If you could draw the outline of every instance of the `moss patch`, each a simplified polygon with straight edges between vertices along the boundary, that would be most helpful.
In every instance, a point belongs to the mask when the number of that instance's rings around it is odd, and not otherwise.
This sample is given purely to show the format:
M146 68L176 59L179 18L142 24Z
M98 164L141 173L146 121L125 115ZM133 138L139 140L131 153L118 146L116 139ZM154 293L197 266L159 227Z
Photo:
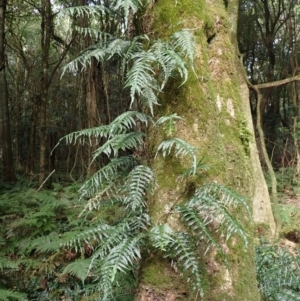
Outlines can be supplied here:
M150 288L155 288L159 295L159 291L162 295L166 291L170 291L175 290L181 293L186 292L187 288L185 283L179 275L171 266L171 262L168 260L163 258L161 254L155 253L156 254L151 254L145 262L143 267L142 282L146 284Z

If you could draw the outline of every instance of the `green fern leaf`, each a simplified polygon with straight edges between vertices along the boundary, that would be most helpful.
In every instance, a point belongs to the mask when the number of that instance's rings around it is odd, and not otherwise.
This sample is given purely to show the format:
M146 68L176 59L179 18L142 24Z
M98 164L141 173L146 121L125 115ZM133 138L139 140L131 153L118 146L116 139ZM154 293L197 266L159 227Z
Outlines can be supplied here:
M22 259L21 258L18 262L20 265L24 267L25 274L26 273L30 272L28 271L33 271L37 269L41 264L40 260L36 259L28 258L29 257Z
M162 72L160 75L163 79L163 81L160 87L161 91L163 89L169 78L173 75L176 70L183 80L183 85L187 80L188 76L188 72L185 60L173 49L168 47L168 45L162 42L158 42L153 45L153 53L160 68L161 68Z
M285 289L284 290L280 292L274 293L274 300L277 301L300 301L300 293L299 291L297 292L291 290Z
M60 247L61 243L58 233L54 232L53 232L46 236L42 236L31 240L30 243L30 249L33 250L35 249L36 251L44 253L47 252L54 251L58 251Z
M147 205L145 197L146 195L155 184L155 177L153 172L148 166L138 165L132 170L128 176L128 180L126 181L124 193L126 194L124 201L124 205L132 212L142 212Z
M67 265L64 269L62 273L65 274L67 273L74 276L78 278L83 282L85 280L89 273L91 261L91 259L78 259L73 262Z
M290 253L287 249L273 245L261 245L256 248L256 261L257 277L261 293L265 300L283 301L294 300L300 300L300 289L299 285L300 281L300 257Z
M156 248L162 251L167 251L172 243L174 243L174 231L166 224L162 224L160 225L156 225L149 231L149 235L152 245Z
M180 232L175 232L166 224L161 225L157 225L151 229L150 233L150 240L153 246L164 252L167 257L171 258L176 266L176 268L180 268L187 281L191 281L191 285L193 289L197 290L202 297L203 293L203 284L202 275L203 273L199 265L199 258L197 258L197 248L190 236L188 234Z
M203 272L199 264L200 260L197 256L197 249L193 242L188 234L178 232L180 233L175 233L174 242L170 246L167 252L171 258L174 258L175 265L182 269L182 272L184 276L190 284L192 288L200 293L200 296L203 296Z
M125 84L125 89L127 86L130 90L131 103L130 106L132 106L137 97L142 96L147 103L150 109L152 116L153 114L153 106L158 104L157 92L158 93L160 89L156 79L155 78L155 72L152 65L155 61L155 57L152 53L143 51L133 55L131 59L134 61L133 65L127 74L127 78Z
M197 209L206 224L210 224L214 222L218 223L218 228L222 230L222 232L225 236L226 241L234 234L238 234L244 241L246 247L248 243L247 237L243 228L234 217L230 214L225 205L213 196L206 193L202 193L196 190L195 195L187 202L186 206Z
M184 120L183 118L179 116L175 113L176 114L171 114L167 116L163 116L159 118L156 122L156 125L160 125L164 124L164 130L165 134L169 137L173 135L175 131L175 127L177 119L178 120Z
M63 18L67 15L72 17L76 16L77 17L82 17L89 16L90 18L95 17L99 17L100 12L109 14L113 13L113 11L103 5L95 5L91 6L85 5L83 6L76 6L68 7L64 9L59 12L58 17Z
M0 270L3 271L3 270L8 268L9 269L14 269L18 267L18 263L12 261L7 259L7 258L4 257L0 257Z
M115 135L107 141L93 153L93 158L92 162L101 154L105 153L108 157L112 156L116 157L118 154L120 150L127 151L125 150L136 149L143 144L143 139L145 136L145 134L141 132L131 132L131 133Z
M198 188L197 193L198 194L209 194L215 197L215 199L224 204L225 206L230 207L234 207L243 206L243 207L246 211L249 217L251 218L251 215L249 207L246 202L245 198L229 188L219 184L215 183L207 183Z
M61 246L65 246L69 248L70 248L74 247L76 252L81 251L79 252L83 252L83 244L86 243L90 246L89 247L93 248L93 245L90 243L93 241L97 242L101 241L105 239L109 236L112 231L112 226L105 224L99 224L101 225L93 226L80 232L76 231L72 232L71 231L67 233L63 236L61 238Z
M156 158L159 151L162 151L163 157L165 157L170 154L173 148L174 146L175 148L175 157L177 157L180 155L190 155L192 159L192 164L193 174L197 173L196 172L197 166L197 160L194 147L185 141L181 139L177 138L171 138L173 139L166 140L162 142L161 143L158 147L156 152L155 157Z
M74 26L74 28L77 32L85 37L90 37L99 41L103 44L105 42L113 39L113 36L109 33L101 31L98 29L93 28L89 27Z
M26 301L28 300L26 296L26 294L21 293L10 290L0 289L0 300L3 301L9 301L13 300Z
M198 214L197 210L193 208L188 207L183 204L177 207L176 210L177 211L181 214L181 217L185 224L188 230L192 232L193 236L197 238L198 243L202 242L206 243L207 247L205 252L204 255L206 254L208 250L212 247L218 250L222 256L226 264L227 264L227 259L225 254L219 243L216 241L212 234L209 230L207 224L203 220Z
M122 178L130 172L134 166L136 166L138 162L133 156L125 156L118 158L113 158L108 164L103 167L98 171L88 180L84 184L79 191L81 195L80 199L86 196L90 197L99 193L102 192L102 189L106 190L107 185L113 183L117 182L121 178ZM97 207L92 207L95 208Z
M171 38L171 44L173 49L179 49L181 55L185 54L188 58L191 66L193 66L193 64L195 53L195 44L194 37L189 29L184 29L184 30L177 32L174 33Z
M139 0L117 0L116 4L114 6L115 9L123 10L124 12L125 23L125 27L127 27L129 19L129 15L131 11L134 15L143 5L143 2Z
M74 132L61 138L58 143L54 148L55 149L62 141L66 141L67 144L78 143L84 144L88 141L91 145L91 139L94 138L98 139L105 138L113 138L115 135L124 134L136 126L136 120L143 123L147 126L148 122L152 122L151 117L145 114L135 111L127 111L120 115L113 121L108 125L104 125L97 127Z
M140 250L141 238L140 236L136 237L126 237L111 249L109 253L102 262L100 262L101 267L100 270L103 277L109 277L109 280L111 283L114 282L117 272L121 272L125 273L127 271L132 269L135 262L141 258Z

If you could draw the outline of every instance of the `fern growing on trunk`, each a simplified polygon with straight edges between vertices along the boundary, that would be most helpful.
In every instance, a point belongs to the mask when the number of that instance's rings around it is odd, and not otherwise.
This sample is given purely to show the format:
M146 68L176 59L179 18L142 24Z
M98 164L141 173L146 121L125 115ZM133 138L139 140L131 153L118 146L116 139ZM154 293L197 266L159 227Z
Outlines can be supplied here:
M148 210L147 198L155 190L156 184L155 175L149 166L139 164L139 158L132 156L118 156L120 150L138 148L144 140L124 141L121 138L120 143L112 143L116 137L130 131L135 125L135 120L130 118L140 113L130 111L123 113L117 121L113 121L110 125L101 126L97 129L87 130L69 135L65 138L70 142L85 138L89 140L91 133L97 133L95 137L103 137L107 138L106 147L100 146L95 153L95 157L103 153L113 157L108 164L101 169L84 184L81 189L82 196L89 196L82 215L88 216L91 212L97 212L101 215L102 210L119 213L112 216L99 219L96 225L70 238L62 238L62 246L75 249L78 253L84 253L84 248L88 247L93 252L88 258L78 259L67 266L62 272L77 276L83 281L92 277L97 280L93 287L89 287L91 293L97 291L101 300L113 300L117 278L133 275L137 275L144 246L159 250L172 260L173 264L196 291L203 295L203 267L201 263L198 244L206 243L207 249L216 248L226 261L226 256L220 244L215 237L211 229L221 232L226 241L233 235L239 235L247 246L247 237L241 225L230 213L230 208L240 206L249 214L249 209L244 199L233 191L216 183L206 184L196 189L193 196L175 208L174 212L179 213L186 228L185 232L175 232L168 224L157 225L152 223ZM162 151L164 157L169 155L190 157L192 174L196 173L197 166L195 148L182 139L171 138L159 145L157 152ZM147 122L152 118L141 115L140 121ZM158 124L163 124L162 120L167 121L171 119L165 116ZM124 120L120 124L118 120ZM171 151L175 146L175 152Z
M88 197L84 210L81 215L88 219L91 213L96 224L76 235L66 235L61 238L62 247L72 248L80 254L84 254L84 249L88 248L92 253L88 256L77 260L66 266L63 272L76 276L83 281L93 279L89 286L89 294L97 292L97 300L115 300L117 282L121 275L137 275L141 258L145 247L159 250L169 257L194 290L203 295L203 275L198 245L200 241L206 242L207 248L215 247L226 258L221 246L210 230L213 223L224 234L227 240L233 235L239 235L247 246L247 237L240 224L230 213L229 207L241 205L249 212L245 199L219 184L205 185L196 189L193 196L174 209L182 218L186 231L179 232L172 230L168 224L158 225L153 223L149 214L148 197L156 188L155 174L147 164L142 164L141 156L135 156L135 151L143 148L146 135L141 129L149 126L164 126L168 139L161 142L156 153L162 152L163 158L170 155L175 157L188 156L191 160L191 166L183 175L187 177L195 175L199 167L195 146L175 136L175 121L182 118L174 114L160 117L155 124L153 120L155 106L159 104L159 96L170 77L180 77L183 84L187 81L189 70L193 70L193 61L195 50L194 40L191 31L185 29L173 34L168 41L152 41L145 34L128 41L123 37L104 36L100 43L80 54L77 59L68 64L64 69L75 72L89 64L92 58L105 62L117 58L124 67L124 88L129 92L131 107L137 103L143 112L133 111L124 112L109 124L72 133L63 138L67 143L89 143L93 139L104 141L93 154L93 162L101 155L107 157L108 163L86 181L80 190L82 198ZM140 5L139 1L118 1L121 6L126 2L129 6L123 7L126 17L130 7L134 11L133 3ZM76 13L76 9L72 8L72 13ZM108 211L113 214L101 214ZM150 111L150 116L144 113Z

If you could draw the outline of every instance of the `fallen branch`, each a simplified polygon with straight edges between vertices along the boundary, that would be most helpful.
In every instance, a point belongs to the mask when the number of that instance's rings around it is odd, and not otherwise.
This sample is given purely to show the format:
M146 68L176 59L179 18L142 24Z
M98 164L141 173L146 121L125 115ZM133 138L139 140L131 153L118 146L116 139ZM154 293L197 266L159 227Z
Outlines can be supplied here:
M37 191L41 191L40 190L46 182L51 176L55 171L55 169L54 169L43 182L37 190Z

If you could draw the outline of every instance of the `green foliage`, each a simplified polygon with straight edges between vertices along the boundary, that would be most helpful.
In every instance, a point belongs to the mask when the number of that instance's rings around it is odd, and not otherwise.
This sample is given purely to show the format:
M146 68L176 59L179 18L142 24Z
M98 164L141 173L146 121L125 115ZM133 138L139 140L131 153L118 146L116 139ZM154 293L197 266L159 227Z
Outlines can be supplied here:
M20 293L9 290L0 289L0 300L3 301L8 301L15 300L26 301L27 299L25 294Z
M85 282L89 282L89 294L97 293L101 300L111 300L117 297L115 291L116 281L122 274L124 278L137 275L142 252L145 245L149 248L157 249L172 260L173 264L190 284L191 288L203 295L203 267L200 260L199 245L207 244L205 254L209 248L216 248L227 263L225 255L214 232L219 231L221 237L225 236L225 242L233 235L239 235L247 246L247 237L240 224L228 210L242 206L250 216L249 209L244 199L233 191L221 185L213 183L203 185L195 190L191 198L175 208L174 212L179 213L186 228L187 232L177 232L171 229L169 225L156 225L152 223L148 211L147 197L154 192L156 184L155 175L149 166L139 164L139 158L132 156L119 156L120 150L134 150L138 147L138 143L128 143L129 136L124 140L120 139L118 144L113 144L114 138L122 135L133 128L136 124L133 117L140 116L139 121L147 121L152 118L129 111L121 115L110 124L93 129L71 134L65 138L68 143L82 139L90 139L94 135L98 137L104 137L108 140L94 152L95 157L102 153L108 155L110 161L91 177L81 188L82 197L90 196L81 215L94 216L95 223L79 233L67 233L60 240L62 246L74 251L79 254L85 254L86 249L90 250L89 256L72 262L64 268L63 272L76 277ZM164 157L171 154L173 149L175 157L188 155L192 160L191 175L195 175L199 166L194 147L182 139L176 138L171 138L159 144L156 154L161 150ZM182 118L174 114L169 116L162 116L153 126L171 122L171 127L175 127L174 121ZM105 145L110 145L112 151L108 152Z
M156 125L160 125L163 124L163 130L167 137L173 136L173 135L175 132L176 128L175 128L177 119L178 120L183 120L183 118L179 116L175 113L167 116L162 116L156 121Z
M174 145L175 151L175 157L177 157L180 155L190 155L192 159L192 167L191 165L192 174L194 175L196 174L197 166L197 160L194 147L185 141L179 138L173 138L171 139L162 141L158 147L156 153L155 158L160 150L161 152L162 150L163 157L165 157L170 154Z
M1 277L0 278L0 300L6 301L13 300L23 300L23 301L27 300L26 295L9 289L3 289L3 285ZM0 257L0 269L1 271L11 269L16 269L18 265L14 262L4 257Z
M247 246L247 237L241 225L231 212L241 206L250 212L244 199L226 187L216 184L207 184L196 188L189 200L185 200L170 213L181 215L183 231L175 231L168 225L156 225L150 218L148 204L149 197L156 189L156 179L153 171L135 152L143 148L146 136L144 131L151 122L154 126L163 124L168 139L161 142L156 153L162 152L163 157L174 154L174 158L188 156L191 160L191 167L185 172L185 176L195 176L198 170L204 167L198 162L195 148L183 139L175 137L176 121L182 119L175 114L160 117L155 124L153 118L138 111L127 111L118 116L109 124L74 132L61 139L59 143L92 145L95 140L99 146L93 153L92 163L102 156L107 163L85 182L79 190L80 195L69 197L64 188L59 184L55 184L52 191L29 191L2 195L0 204L1 219L6 225L1 229L2 243L7 248L0 254L3 258L3 276L9 267L6 258L13 257L19 270L11 274L12 287L16 287L25 292L31 300L88 300L124 300L124 291L129 291L125 298L132 298L134 285L138 283L138 274L142 257L146 250L156 251L171 259L173 267L179 271L197 294L203 295L203 282L202 243L206 246L204 254L211 248L216 248L226 261L220 240L224 243L233 235L239 235ZM190 31L185 29L175 33L166 41L151 41L147 35L138 36L129 41L122 32L128 24L129 12L135 13L142 5L142 0L114 1L111 7L98 6L70 8L63 13L81 17L104 13L110 16L121 13L124 20L118 34L98 32L94 29L82 28L76 30L91 37L97 36L99 43L86 49L63 69L75 74L87 68L94 60L100 63L118 62L122 67L124 88L129 98L130 106L141 107L143 112L149 112L154 116L154 107L159 104L159 95L170 78L179 77L183 84L187 81L189 70L193 70L193 61L195 50L194 40ZM29 275L33 275L32 280L28 281Z
M265 301L287 301L300 300L300 258L297 254L293 254L283 247L271 245L261 245L257 247L256 254L256 258L257 276L261 293Z
M197 245L190 235L186 233L180 232L175 232L166 224L154 226L150 231L150 238L154 247L164 252L165 255L173 260L172 264L176 269L180 269L181 273L188 282L191 281L191 288L199 292L202 297L203 295L203 270L200 264L201 260L197 251Z
M169 79L177 73L183 79L183 83L186 82L188 75L188 67L192 68L193 60L195 49L193 36L187 29L174 33L168 42L156 41L145 50L143 43L145 41L150 41L149 37L145 35L135 37L130 41L120 38L115 37L98 45L93 46L82 53L65 67L65 70L75 73L81 68L85 68L90 65L93 58L99 61L109 61L117 57L122 61L122 65L131 67L125 75L125 88L128 88L131 100L131 106L137 101L142 105L150 110L151 114L154 115L154 106L158 104L158 95L162 90ZM159 74L155 70L160 70Z
M73 193L74 187L63 187L55 182L54 187L56 191L38 191L24 187L15 187L12 191L8 191L0 196L1 219L0 236L0 264L1 268L0 275L0 300L59 300L59 296L71 297L73 301L78 299L69 288L72 282L73 287L81 284L73 277L64 278L60 277L61 268L68 262L77 258L76 254L70 251L60 250L60 239L69 231L77 233L86 227L87 222L76 218L83 207L78 204L78 196ZM14 292L16 290L23 293Z

